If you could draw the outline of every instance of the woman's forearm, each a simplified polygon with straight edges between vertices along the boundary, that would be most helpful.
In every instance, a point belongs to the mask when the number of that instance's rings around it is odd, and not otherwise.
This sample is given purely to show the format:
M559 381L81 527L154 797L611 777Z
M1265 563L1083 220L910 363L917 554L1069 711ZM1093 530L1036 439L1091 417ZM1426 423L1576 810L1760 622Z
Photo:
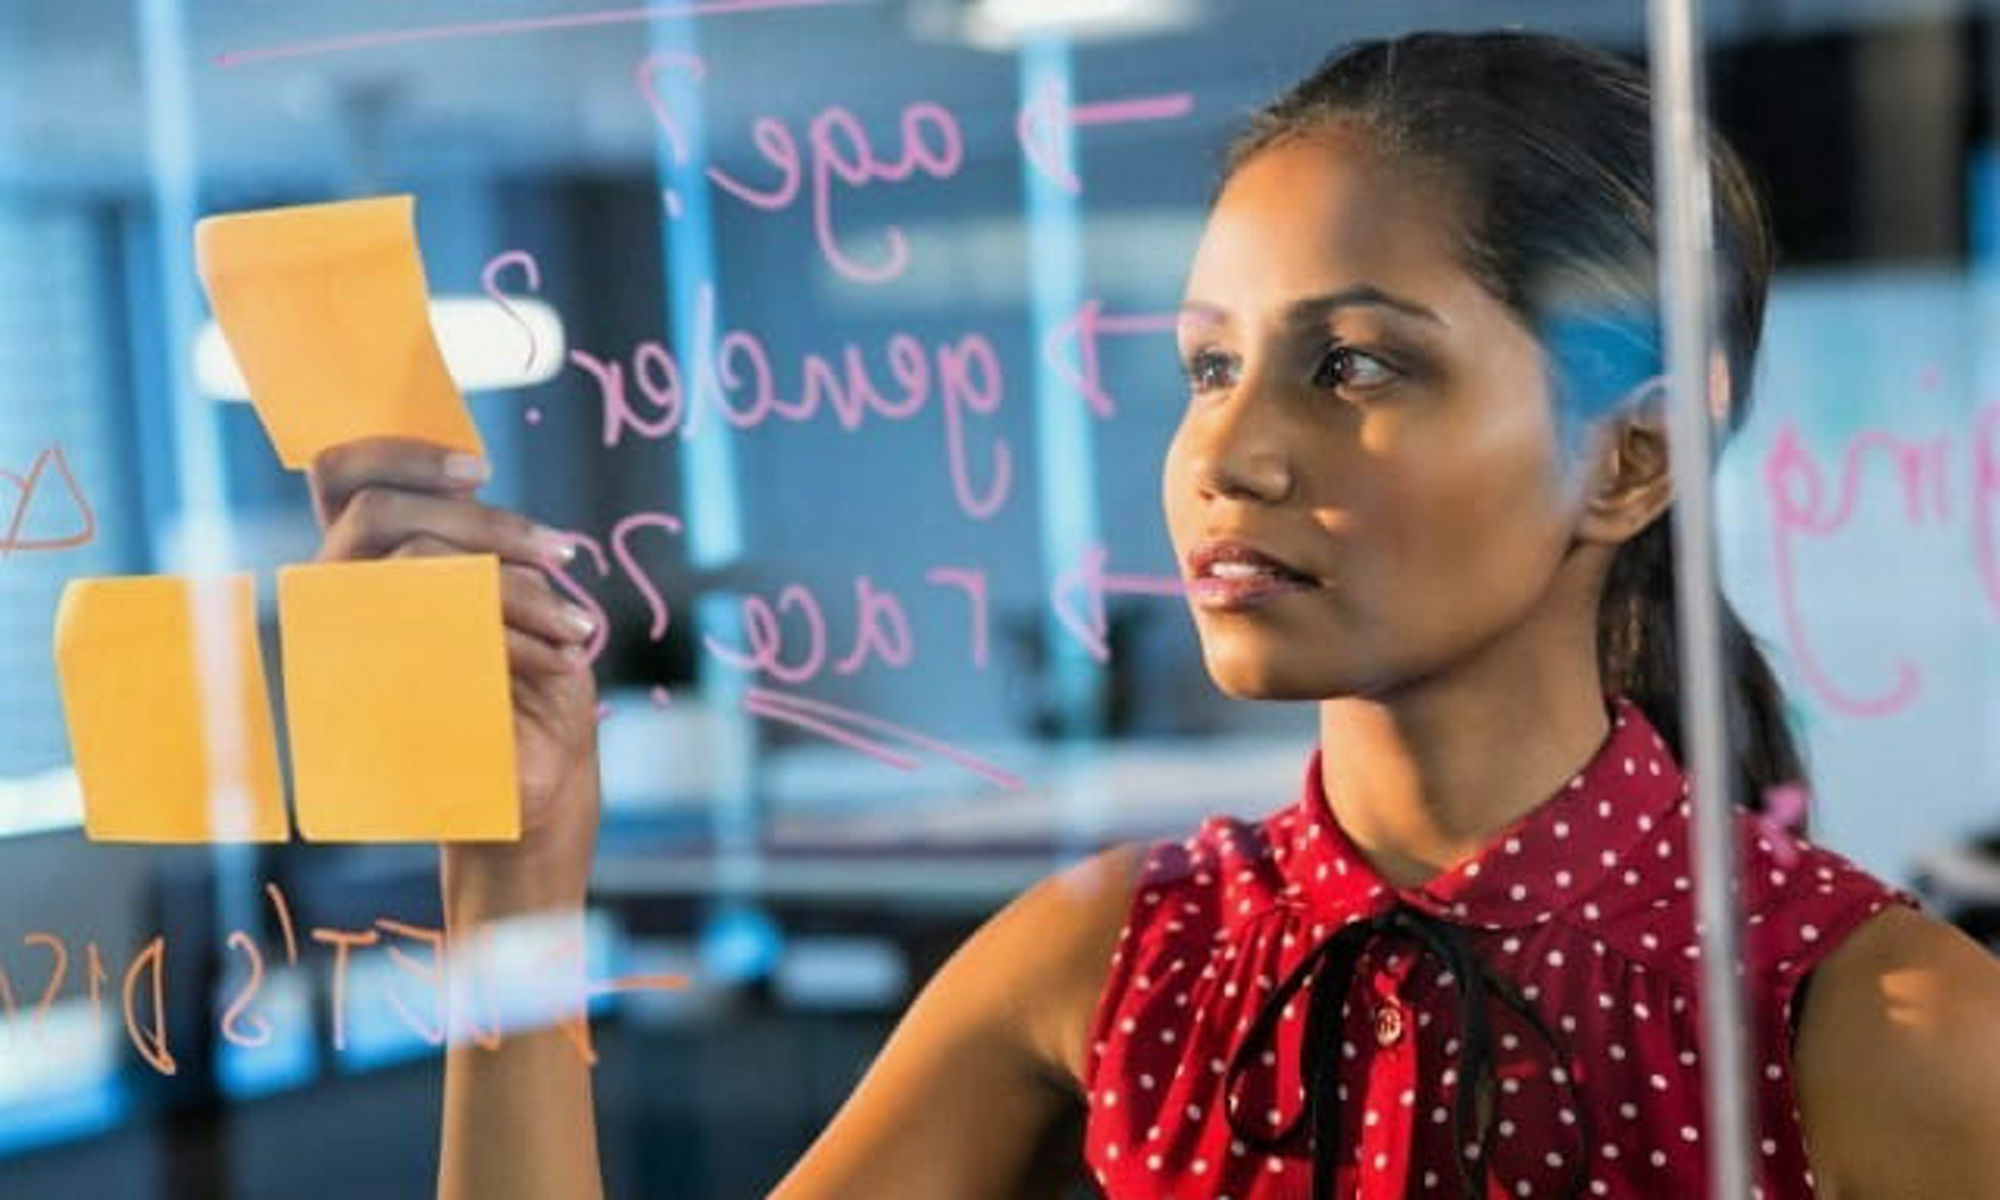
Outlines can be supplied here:
M441 1200L523 1197L591 1200L602 1195L587 1047L587 1002L583 986L583 880L507 860L507 849L450 847L445 850L443 882L452 960L461 964L455 1006L464 1014L446 1055L438 1193ZM507 989L532 989L561 1003L564 1021L496 1035L491 1028L475 1031L491 1002L485 997ZM545 966L521 969L522 957ZM501 970L492 969L500 959L517 965Z
M447 1054L438 1194L441 1200L556 1197L589 1200L602 1195L589 1069L566 1034L552 1027L506 1035L496 1050L469 1043L454 1044Z

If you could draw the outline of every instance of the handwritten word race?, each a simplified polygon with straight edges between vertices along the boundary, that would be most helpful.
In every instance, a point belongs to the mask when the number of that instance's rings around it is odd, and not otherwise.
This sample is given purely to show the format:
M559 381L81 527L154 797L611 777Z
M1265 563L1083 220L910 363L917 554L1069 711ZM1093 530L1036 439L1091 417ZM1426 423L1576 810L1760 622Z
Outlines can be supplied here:
M838 639L831 630L824 601L811 587L800 583L783 584L772 598L751 591L736 596L743 644L730 644L709 633L702 638L704 650L725 668L791 686L821 680L829 667L835 675L852 675L875 663L896 671L910 667L919 655L917 634L900 593L863 573L853 577L852 635ZM571 531L564 536L580 553L576 564L550 568L557 586L589 613L597 630L585 651L594 663L608 643L610 622L603 601L578 580L583 563L593 567L600 580L619 578L640 596L649 617L648 638L658 642L671 627L672 611L658 584L639 563L634 543L643 533L678 537L684 528L678 517L662 512L638 512L619 520L608 537L609 547L592 536ZM809 698L752 689L743 706L754 715L787 722L906 770L915 762L883 747L880 736L921 746L1006 787L1019 788L1021 782L1009 773L920 732ZM1115 595L1178 596L1185 590L1179 577L1118 573L1108 570L1108 550L1095 544L1085 548L1076 566L1057 573L1047 599L1058 624L1097 661L1109 660L1107 597ZM987 570L977 565L937 565L924 571L924 584L961 595L966 608L965 651L974 669L986 669L991 645ZM664 707L671 700L664 687L652 689L653 702Z
M790 684L810 683L830 667L838 675L853 675L875 660L895 670L910 666L917 654L917 642L904 602L895 590L883 587L865 574L853 577L854 633L836 660L822 599L802 583L782 585L773 599L749 592L738 599L747 644L733 647L711 636L703 638L706 649L723 666ZM648 636L656 641L665 636L673 615L661 589L638 562L634 540L648 531L675 537L683 530L681 520L669 513L639 512L619 520L605 543L574 531L565 535L581 552L577 565L550 568L557 586L591 614L597 631L585 649L594 662L608 641L608 616L598 597L578 581L578 565L587 559L601 580L620 576L641 598L649 616ZM925 571L925 584L963 595L967 610L966 644L968 659L975 668L985 669L990 652L986 570L979 567L939 565Z

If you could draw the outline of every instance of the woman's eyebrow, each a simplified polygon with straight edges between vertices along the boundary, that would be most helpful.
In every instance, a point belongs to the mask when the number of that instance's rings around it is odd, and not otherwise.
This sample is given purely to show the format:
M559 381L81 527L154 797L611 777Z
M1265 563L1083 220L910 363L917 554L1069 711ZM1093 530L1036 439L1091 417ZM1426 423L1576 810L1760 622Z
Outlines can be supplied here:
M1322 324L1327 316L1341 308L1361 306L1384 307L1444 328L1449 325L1437 312L1414 301L1398 297L1369 284L1360 284L1334 292L1297 300L1287 306L1287 319L1294 324Z
M1360 284L1333 292L1298 299L1284 306L1285 323L1294 326L1321 325L1333 312L1350 307L1381 307L1419 319L1442 328L1448 328L1448 322L1435 311L1416 302L1393 295L1373 285ZM1232 323L1230 312L1219 304L1190 298L1179 306L1177 316L1180 326L1195 329L1225 327Z
M1222 306L1205 301L1190 299L1182 303L1177 309L1176 318L1179 326L1195 329L1203 329L1231 324L1228 311Z

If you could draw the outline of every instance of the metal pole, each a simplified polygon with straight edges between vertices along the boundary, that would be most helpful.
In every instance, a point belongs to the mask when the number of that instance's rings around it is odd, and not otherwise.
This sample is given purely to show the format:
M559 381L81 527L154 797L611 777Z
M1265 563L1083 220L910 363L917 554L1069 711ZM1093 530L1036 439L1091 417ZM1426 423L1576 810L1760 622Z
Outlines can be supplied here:
M1660 263L1669 389L1668 424L1675 499L1673 532L1678 593L1682 744L1691 791L1697 939L1700 947L1707 1147L1712 1197L1718 1200L1750 1200L1750 1118L1736 916L1731 894L1735 874L1731 771L1725 722L1725 666L1722 659L1710 469L1708 383L1714 337L1711 182L1704 133L1705 103L1697 0L1650 0L1650 30L1657 209L1660 220Z

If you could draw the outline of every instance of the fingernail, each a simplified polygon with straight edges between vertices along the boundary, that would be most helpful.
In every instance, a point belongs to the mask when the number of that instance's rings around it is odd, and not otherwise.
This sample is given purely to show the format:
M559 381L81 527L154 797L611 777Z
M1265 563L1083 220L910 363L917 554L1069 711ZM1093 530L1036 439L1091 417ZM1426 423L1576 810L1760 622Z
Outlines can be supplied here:
M587 637L595 632L596 624L587 612L574 605L565 605L561 612L561 619L579 636Z
M450 481L466 483L484 483L490 478L490 469L483 459L475 455L464 453L453 453L446 457L443 464L443 472Z
M577 645L567 645L560 650L560 655L573 667L580 667L585 665L589 662L588 652L584 647Z
M575 558L576 546L567 535L548 527L537 525L530 531L530 540L539 556L560 564L566 564Z

